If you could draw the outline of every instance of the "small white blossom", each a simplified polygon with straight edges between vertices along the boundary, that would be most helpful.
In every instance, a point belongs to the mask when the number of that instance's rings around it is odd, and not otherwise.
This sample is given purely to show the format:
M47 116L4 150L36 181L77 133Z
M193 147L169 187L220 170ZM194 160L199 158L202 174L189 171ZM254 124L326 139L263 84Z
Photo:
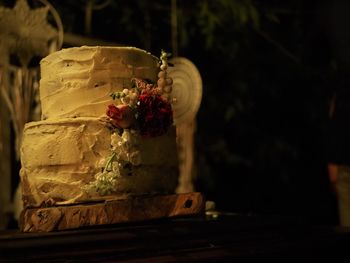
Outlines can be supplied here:
M141 164L141 155L139 151L135 151L131 153L130 156L130 161L133 165L137 166Z

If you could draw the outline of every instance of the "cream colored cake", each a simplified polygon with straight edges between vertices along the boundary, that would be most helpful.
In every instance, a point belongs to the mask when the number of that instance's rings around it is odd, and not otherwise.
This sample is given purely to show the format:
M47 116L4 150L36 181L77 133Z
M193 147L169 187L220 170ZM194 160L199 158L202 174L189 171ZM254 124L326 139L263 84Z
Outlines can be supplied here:
M163 56L161 65L159 59L143 50L130 47L85 47L63 49L48 56L41 61L40 94L43 120L26 124L24 131L21 152L22 167L20 172L24 207L34 207L82 203L94 201L125 198L131 195L165 194L174 192L177 184L178 176L178 165L176 145L176 130L170 114L172 80L166 77L166 60ZM154 104L163 107L157 114ZM147 128L148 122L154 127Z
M66 49L52 54L42 60L41 65L40 96L42 108L42 118L47 119L67 117L99 117L105 113L107 105L113 102L110 96L111 92L120 91L130 87L131 78L136 77L142 79L149 79L155 83L158 77L159 67L158 58L141 49L130 47L76 47Z

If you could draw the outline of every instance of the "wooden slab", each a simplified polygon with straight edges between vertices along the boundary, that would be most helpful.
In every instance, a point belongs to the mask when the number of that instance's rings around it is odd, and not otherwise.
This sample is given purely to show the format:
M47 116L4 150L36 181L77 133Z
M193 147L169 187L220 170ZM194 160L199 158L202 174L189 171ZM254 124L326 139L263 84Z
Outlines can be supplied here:
M129 199L119 200L114 200L101 203L72 205L70 206L61 206L42 208L30 208L22 211L20 227L23 232L47 232L60 230L73 229L82 227L120 223L127 222L135 222L155 219L175 217L197 215L204 213L205 205L205 201L203 195L197 192L191 193L143 197L134 197Z

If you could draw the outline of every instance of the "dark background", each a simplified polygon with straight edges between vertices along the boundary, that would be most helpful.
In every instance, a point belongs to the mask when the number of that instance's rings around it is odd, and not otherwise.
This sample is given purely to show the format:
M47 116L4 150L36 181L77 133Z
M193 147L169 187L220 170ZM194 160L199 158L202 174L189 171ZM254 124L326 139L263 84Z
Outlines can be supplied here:
M203 100L197 117L196 148L196 189L204 193L208 199L215 201L218 209L231 212L294 215L309 218L316 224L337 224L336 198L330 190L327 172L327 162L331 159L329 145L329 102L335 90L332 80L339 70L338 58L344 55L333 43L338 43L334 28L347 31L346 21L339 21L340 27L332 22L332 3L347 1L261 0L177 0L178 28L178 55L190 59L199 68L203 81ZM93 11L91 28L87 29L84 24L87 1L50 0L61 16L65 32L119 44L144 48L157 56L162 48L173 53L171 39L171 0L109 1L106 7ZM13 1L1 1L10 6ZM106 1L95 1L95 4L102 4Z

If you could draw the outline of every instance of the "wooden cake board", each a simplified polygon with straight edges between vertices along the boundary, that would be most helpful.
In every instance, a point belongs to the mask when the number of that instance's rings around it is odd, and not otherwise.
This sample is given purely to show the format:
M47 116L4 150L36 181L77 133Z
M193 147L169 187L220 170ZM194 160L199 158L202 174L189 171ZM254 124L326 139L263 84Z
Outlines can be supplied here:
M129 199L117 200L112 200L101 203L84 204L38 208L29 208L22 211L20 226L22 232L46 232L79 228L83 227L121 223L142 221L165 218L199 215L205 212L205 203L204 196L198 192L181 194L163 195L144 197L134 197Z

